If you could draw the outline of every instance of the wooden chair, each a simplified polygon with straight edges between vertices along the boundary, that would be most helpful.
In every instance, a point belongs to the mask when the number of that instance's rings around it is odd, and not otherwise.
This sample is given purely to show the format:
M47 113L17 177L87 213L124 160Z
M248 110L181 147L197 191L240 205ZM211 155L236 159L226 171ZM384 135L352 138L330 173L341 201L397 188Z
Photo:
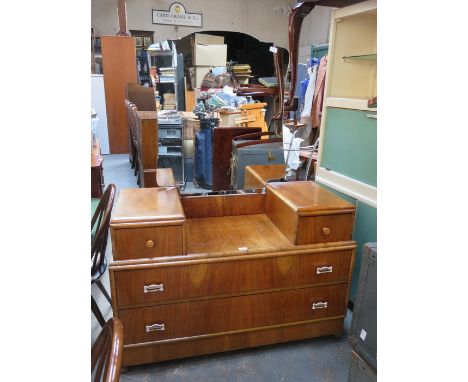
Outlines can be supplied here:
M119 381L122 358L123 342L123 327L121 321L116 318L111 318L104 326L92 348L91 353L91 359L92 363L91 368L91 375L94 382L100 381L107 382L115 382Z
M135 112L137 109L135 105L131 102L125 99L125 104L127 115L127 120L129 136L130 160L131 166L135 169L134 176L136 176L139 170L138 161L139 154L138 151L138 142L136 120Z
M116 188L114 184L110 184L105 191L92 217L91 224L91 284L96 284L108 301L111 303L111 299L100 280L106 269L107 265L105 254L107 243L111 213L114 201ZM105 325L105 321L93 296L91 296L91 305L92 311L99 323L103 326Z

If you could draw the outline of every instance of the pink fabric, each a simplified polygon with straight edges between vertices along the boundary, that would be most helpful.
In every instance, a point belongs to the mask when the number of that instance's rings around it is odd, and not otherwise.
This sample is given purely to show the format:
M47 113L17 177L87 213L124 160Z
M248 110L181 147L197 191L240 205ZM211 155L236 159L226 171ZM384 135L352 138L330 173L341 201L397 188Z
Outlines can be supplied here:
M312 116L312 127L316 128L320 127L321 116L322 112L324 94L325 80L328 60L328 56L324 56L321 60L318 70L316 82L311 116Z

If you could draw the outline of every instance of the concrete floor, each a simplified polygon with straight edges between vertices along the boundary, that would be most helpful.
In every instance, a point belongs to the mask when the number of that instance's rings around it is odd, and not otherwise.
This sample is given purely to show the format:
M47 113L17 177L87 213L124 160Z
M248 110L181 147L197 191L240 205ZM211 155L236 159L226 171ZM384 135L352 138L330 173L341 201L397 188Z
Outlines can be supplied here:
M168 382L201 381L205 382L218 381L268 382L285 381L298 382L302 381L313 382L346 382L351 359L351 348L347 340L348 331L351 321L352 312L348 310L345 322L345 331L341 338L326 337L242 350L146 365L129 367L127 372L121 375L121 381ZM106 185L113 182L117 188L117 194L121 188L137 188L136 181L128 161L128 155L104 155L104 176ZM92 285L92 292L106 320L112 317L112 311L110 306L96 286ZM95 317L91 314L91 340L93 344L101 329ZM110 291L108 272L106 271L101 280L108 291ZM204 192L188 183L185 192ZM107 257L111 262L112 256L112 247L109 239Z

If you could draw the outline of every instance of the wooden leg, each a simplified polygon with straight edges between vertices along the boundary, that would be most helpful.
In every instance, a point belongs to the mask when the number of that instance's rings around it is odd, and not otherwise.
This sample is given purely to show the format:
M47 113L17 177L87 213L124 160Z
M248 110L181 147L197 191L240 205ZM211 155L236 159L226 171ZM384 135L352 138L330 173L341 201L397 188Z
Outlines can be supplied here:
M102 284L100 280L98 280L95 282L98 287L106 298L111 305L112 303L111 298L105 288Z
M92 311L99 323L100 323L101 327L104 327L105 323L104 317L103 317L95 300L92 295L91 298L91 307Z

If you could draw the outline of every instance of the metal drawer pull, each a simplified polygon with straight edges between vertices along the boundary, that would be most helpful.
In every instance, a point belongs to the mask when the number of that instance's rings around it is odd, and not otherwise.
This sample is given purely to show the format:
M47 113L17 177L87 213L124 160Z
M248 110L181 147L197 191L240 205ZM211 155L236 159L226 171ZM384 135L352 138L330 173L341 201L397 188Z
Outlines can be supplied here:
M153 240L148 240L146 243L146 247L149 248L153 248L155 243L154 242Z
M317 303L313 303L312 308L313 310L318 309L322 309L327 308L327 302L319 302Z
M333 271L333 266L324 266L322 267L317 267L317 274L330 273L334 272Z
M322 230L323 234L328 235L329 235L331 231L330 228L326 227L325 226Z
M157 324L147 325L146 326L146 332L159 331L164 331L165 329L165 325L163 322L162 324L156 323Z
M144 293L159 292L165 291L164 290L164 285L162 284L153 284L149 285L144 285Z

